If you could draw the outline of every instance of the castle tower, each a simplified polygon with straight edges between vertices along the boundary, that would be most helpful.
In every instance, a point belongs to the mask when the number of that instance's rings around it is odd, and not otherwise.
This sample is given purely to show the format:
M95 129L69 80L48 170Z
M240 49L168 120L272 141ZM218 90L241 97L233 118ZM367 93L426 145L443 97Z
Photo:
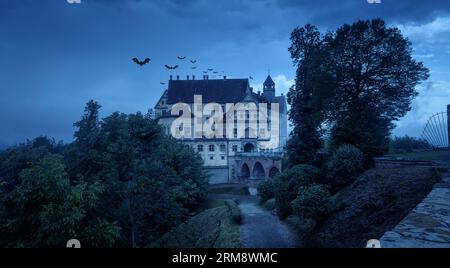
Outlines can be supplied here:
M268 100L273 99L275 96L275 84L270 75L269 74L265 81L263 85L263 94Z

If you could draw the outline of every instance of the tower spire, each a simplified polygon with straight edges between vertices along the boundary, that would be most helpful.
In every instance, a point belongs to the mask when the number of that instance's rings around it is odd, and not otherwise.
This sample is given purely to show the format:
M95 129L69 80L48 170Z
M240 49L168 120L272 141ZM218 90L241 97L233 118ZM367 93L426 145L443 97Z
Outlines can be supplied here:
M263 93L266 98L270 99L275 97L275 84L269 73L264 83L263 84Z

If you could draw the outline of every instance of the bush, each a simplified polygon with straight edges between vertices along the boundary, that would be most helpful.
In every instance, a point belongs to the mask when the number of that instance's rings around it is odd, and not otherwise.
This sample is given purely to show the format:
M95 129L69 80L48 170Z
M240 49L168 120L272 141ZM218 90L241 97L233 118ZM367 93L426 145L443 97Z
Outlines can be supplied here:
M292 206L295 213L302 218L308 219L312 219L319 222L325 218L328 212L328 204L330 197L330 193L325 185L314 185L312 186L303 186L299 189L297 198L292 202Z
M276 207L276 203L274 198L272 198L268 200L263 203L262 205L266 210L273 211Z
M362 152L354 146L350 145L341 145L336 151L333 156L333 157L328 166L330 179L332 185L339 188L349 183L353 182L364 169L364 156Z
M226 200L225 203L229 210L230 211L231 217L234 223L239 224L241 224L242 217L241 216L241 211L236 201L232 200Z
M271 179L266 179L259 184L257 188L258 194L261 198L262 203L263 202L274 197L274 187L273 180Z
M274 181L274 191L276 203L276 207L279 217L283 219L292 213L291 202L297 197L298 191L301 186L307 186L315 184L319 182L321 178L319 169L313 166L309 165L301 164L286 170L277 177Z

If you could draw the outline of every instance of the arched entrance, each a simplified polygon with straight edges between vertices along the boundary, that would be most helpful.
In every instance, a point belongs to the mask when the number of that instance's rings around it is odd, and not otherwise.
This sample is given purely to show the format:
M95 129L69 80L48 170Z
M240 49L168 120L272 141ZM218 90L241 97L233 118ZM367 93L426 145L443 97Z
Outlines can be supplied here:
M266 176L265 175L264 169L261 163L260 162L256 162L254 166L252 176L257 178L261 178Z
M244 146L244 152L253 152L254 150L254 145L251 143L246 143Z
M277 167L272 167L269 172L269 177L272 178L273 178L279 174L280 172Z
M245 163L244 163L241 168L241 177L244 179L248 179L250 176L250 171L248 165Z

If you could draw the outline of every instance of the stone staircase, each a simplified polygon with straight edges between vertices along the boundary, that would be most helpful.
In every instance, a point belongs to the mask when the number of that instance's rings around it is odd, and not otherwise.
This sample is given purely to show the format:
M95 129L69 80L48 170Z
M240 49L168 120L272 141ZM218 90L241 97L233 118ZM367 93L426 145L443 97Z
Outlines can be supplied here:
M436 184L433 189L423 201L419 204L393 229L385 233L380 239L381 247L386 248L450 248L450 173L445 173L442 182Z

